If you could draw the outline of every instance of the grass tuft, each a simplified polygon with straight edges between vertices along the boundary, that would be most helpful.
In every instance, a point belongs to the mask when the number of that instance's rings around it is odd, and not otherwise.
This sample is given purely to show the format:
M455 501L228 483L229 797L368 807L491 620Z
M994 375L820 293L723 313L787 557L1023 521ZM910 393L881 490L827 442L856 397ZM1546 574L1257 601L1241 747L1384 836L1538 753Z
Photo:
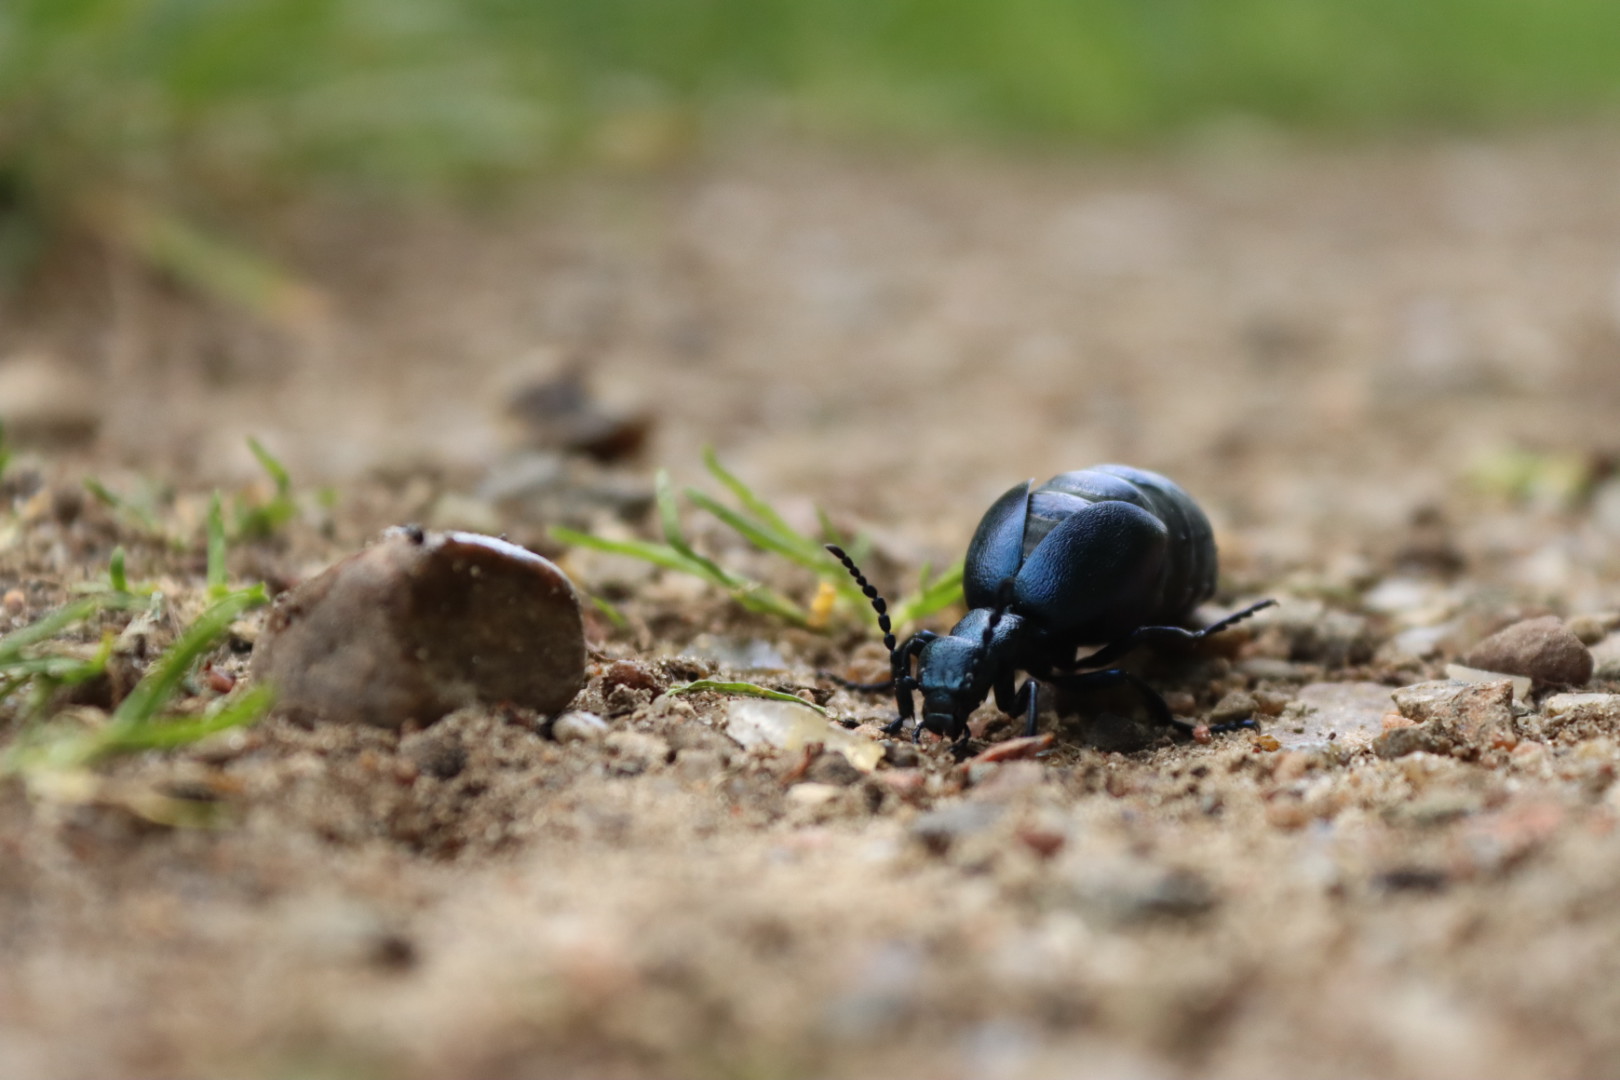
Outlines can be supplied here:
M167 717L161 715L199 660L218 643L239 616L269 599L261 585L255 585L220 597L186 628L172 646L162 654L103 724L86 729L77 724L46 720L21 733L0 763L0 772L30 778L40 774L81 769L110 755L183 746L211 734L252 722L264 714L273 700L268 686L250 688L216 700L199 716ZM0 676L11 689L28 681L43 682L53 689L103 672L114 640L108 634L94 658L78 662L61 655L30 656L31 646L42 644L118 600L117 594L83 598L0 641Z
M780 556L809 571L819 582L817 597L806 607L696 551L685 534L680 507L667 471L660 470L655 481L656 501L663 542L610 539L562 527L551 528L550 536L562 543L631 557L705 580L728 592L745 609L809 629L827 630L832 612L825 598L829 590L842 603L843 611L866 618L868 602L840 564L822 545L836 542L859 556L871 547L863 537L847 540L838 534L824 513L817 509L823 536L812 538L798 531L768 502L722 464L712 448L704 448L704 462L709 471L737 504L731 507L700 489L687 487L684 494L693 507L713 517L757 549ZM961 601L961 563L935 578L925 568L917 591L894 602L889 609L897 626L907 626Z

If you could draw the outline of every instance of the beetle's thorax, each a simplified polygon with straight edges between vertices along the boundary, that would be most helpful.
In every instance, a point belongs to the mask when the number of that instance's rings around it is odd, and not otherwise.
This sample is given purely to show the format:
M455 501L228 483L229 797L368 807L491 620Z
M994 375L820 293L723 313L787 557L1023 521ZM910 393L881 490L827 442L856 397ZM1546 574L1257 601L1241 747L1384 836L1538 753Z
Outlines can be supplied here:
M1023 643L1032 628L1027 620L1011 611L980 608L969 612L947 635L934 639L922 650L919 661L918 684L923 696L923 727L953 737L960 733L974 709L984 700L998 678L1007 673L1015 658L1022 654Z

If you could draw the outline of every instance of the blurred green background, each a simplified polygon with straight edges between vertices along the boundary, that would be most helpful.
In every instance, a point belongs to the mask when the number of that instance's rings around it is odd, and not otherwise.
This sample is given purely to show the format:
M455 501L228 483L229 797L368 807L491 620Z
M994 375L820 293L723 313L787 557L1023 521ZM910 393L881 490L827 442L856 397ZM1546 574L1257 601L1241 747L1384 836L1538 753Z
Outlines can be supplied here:
M1560 121L1608 112L1620 103L1620 4L1608 0L797 0L3 0L0 16L0 261L16 270L65 224L117 231L149 248L207 243L157 214L195 221L324 187L443 198L582 160L656 165L735 125L760 124L838 136L1128 145L1168 140L1236 116L1326 135Z

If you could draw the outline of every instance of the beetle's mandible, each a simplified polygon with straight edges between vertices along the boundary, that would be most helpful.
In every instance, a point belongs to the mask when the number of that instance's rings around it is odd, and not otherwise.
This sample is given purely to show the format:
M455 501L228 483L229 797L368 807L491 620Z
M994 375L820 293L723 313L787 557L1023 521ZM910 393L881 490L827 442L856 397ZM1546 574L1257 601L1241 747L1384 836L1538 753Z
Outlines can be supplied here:
M914 733L930 730L966 747L969 715L992 693L1002 712L1026 715L1026 733L1035 734L1040 682L1077 690L1124 684L1135 688L1159 722L1191 732L1193 725L1174 717L1161 696L1138 677L1111 665L1137 646L1168 641L1196 641L1216 633L1276 602L1263 600L1197 631L1179 625L1216 591L1216 549L1208 519L1185 491L1160 474L1121 465L1101 465L1059 475L1037 488L1030 480L1007 491L986 512L969 544L964 567L964 595L971 610L946 636L920 630L898 647L883 599L842 549L829 545L872 603L891 656L892 679L871 689L894 689L899 716L885 731L897 734L915 715L914 692L921 691L924 707ZM1077 659L1082 646L1101 647ZM1218 725L1214 732L1241 725Z

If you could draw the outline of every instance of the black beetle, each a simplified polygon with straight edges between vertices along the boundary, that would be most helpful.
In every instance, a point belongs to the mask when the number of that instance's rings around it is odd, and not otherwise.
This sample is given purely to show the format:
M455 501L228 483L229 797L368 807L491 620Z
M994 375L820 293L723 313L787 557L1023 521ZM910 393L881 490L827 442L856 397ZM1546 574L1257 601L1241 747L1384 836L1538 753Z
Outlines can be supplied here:
M842 549L829 545L872 603L892 659L892 679L865 689L894 689L900 716L884 730L895 735L914 715L913 691L922 690L924 706L916 737L926 728L954 741L959 751L968 743L968 717L990 692L1004 714L1026 711L1026 733L1035 734L1039 680L1075 690L1125 684L1137 689L1159 722L1191 732L1194 726L1173 716L1161 696L1136 676L1110 665L1135 647L1153 642L1202 640L1276 602L1265 599L1196 632L1179 626L1216 590L1216 549L1208 519L1185 491L1160 474L1121 465L1102 465L1059 475L1031 491L1032 480L1009 489L984 515L967 550L963 591L971 611L945 636L921 630L897 647L885 602ZM1080 646L1102 647L1076 659ZM1211 726L1212 731L1230 730L1246 723ZM1014 689L1020 669L1030 676Z

